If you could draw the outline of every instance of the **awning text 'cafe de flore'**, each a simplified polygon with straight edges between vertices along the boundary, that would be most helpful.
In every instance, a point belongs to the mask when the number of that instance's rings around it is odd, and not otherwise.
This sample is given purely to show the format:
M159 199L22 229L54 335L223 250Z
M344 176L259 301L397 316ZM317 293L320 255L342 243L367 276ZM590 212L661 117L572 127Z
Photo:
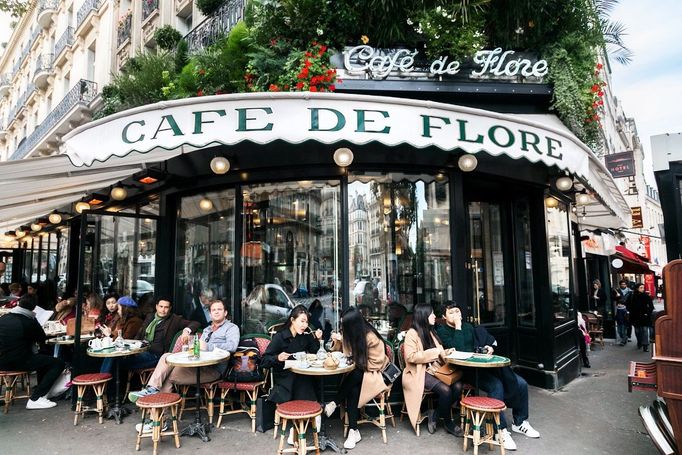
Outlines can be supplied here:
M437 307L449 299L467 303L473 321L486 325L498 340L498 351L511 357L519 372L534 384L554 389L579 375L574 316L587 282L574 265L582 258L581 229L627 227L629 210L604 165L548 109L552 89L543 81L548 62L502 49L482 51L466 64L444 58L419 64L415 53L358 46L335 55L340 79L336 93L285 92L217 95L170 101L133 108L81 126L64 137L64 155L39 159L41 169L53 165L58 179L70 175L83 183L72 192L47 190L55 205L41 203L32 214L22 208L21 217L40 216L96 193L102 200L70 219L69 281L74 287L133 294L149 283L157 293L173 295L177 312L190 314L200 293L208 290L230 301L230 313L245 333L265 330L296 305L319 299L325 310L319 324L335 328L341 308L357 304L391 342L405 327L414 304L428 301Z

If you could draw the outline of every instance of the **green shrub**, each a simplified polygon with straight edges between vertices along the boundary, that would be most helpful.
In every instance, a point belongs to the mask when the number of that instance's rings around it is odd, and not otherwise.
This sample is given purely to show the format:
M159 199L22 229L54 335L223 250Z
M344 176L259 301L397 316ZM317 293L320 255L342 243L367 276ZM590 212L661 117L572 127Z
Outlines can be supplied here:
M175 49L177 45L182 39L182 34L170 25L166 25L159 28L154 32L154 39L158 45L162 50L169 51Z
M218 10L226 0L196 0L196 6L203 14L207 16L212 14Z

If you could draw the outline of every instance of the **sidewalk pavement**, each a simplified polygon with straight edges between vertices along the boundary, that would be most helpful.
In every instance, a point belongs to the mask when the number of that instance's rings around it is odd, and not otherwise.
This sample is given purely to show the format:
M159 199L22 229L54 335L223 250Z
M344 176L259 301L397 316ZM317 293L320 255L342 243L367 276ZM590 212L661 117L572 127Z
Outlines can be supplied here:
M627 392L627 369L629 360L646 361L651 354L636 350L634 341L624 347L614 346L613 340L606 340L606 347L589 352L592 368L583 370L583 375L556 392L530 387L530 422L541 434L541 439L529 439L522 435L512 433L519 449L513 453L538 455L613 454L633 453L640 455L654 455L658 453L643 427L638 414L638 406L651 403L656 395L650 392ZM69 454L120 454L151 453L151 439L142 440L141 452L135 452L135 425L140 414L129 415L120 426L108 420L100 426L94 414L89 414L74 427L69 402L61 401L55 409L26 411L25 400L18 400L8 414L0 414L0 453ZM165 454L200 453L261 454L276 453L277 441L272 439L272 433L250 433L250 421L245 414L224 417L222 428L212 430L210 443L203 443L197 438L181 438L181 448L177 450L169 437L162 439L158 451ZM431 436L424 426L420 437L415 435L407 419L401 422L397 417L396 428L388 426L388 445L383 445L379 429L368 424L360 427L362 440L350 454L378 454L390 451L391 455L462 453L462 439L452 437L441 428ZM328 422L328 434L342 444L342 426L337 419ZM187 412L180 423L181 429L193 419L193 412ZM483 447L481 453L500 453ZM395 413L399 416L399 409L396 405Z

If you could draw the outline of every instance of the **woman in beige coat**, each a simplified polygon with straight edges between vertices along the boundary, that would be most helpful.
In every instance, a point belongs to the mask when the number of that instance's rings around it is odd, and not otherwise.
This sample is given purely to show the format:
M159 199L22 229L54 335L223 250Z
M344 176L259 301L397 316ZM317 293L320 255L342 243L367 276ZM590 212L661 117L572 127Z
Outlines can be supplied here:
M428 372L433 368L437 368L443 361L443 357L449 352L444 349L434 329L435 317L431 304L421 303L415 307L412 326L406 334L403 347L406 366L404 370L402 379L405 403L412 426L416 429L416 423L418 418L424 391L431 391L438 396L438 410L428 410L428 433L434 433L439 416L443 420L446 431L458 437L463 435L462 429L452 421L450 410L456 397L461 395L461 382L456 382L450 387Z
M382 372L389 362L386 353L385 345L381 336L373 326L367 322L359 311L354 307L350 307L342 313L342 326L344 337L339 334L331 334L334 341L334 351L342 348L345 355L353 358L356 368L343 378L336 400L328 403L325 407L325 413L329 416L334 412L337 402L346 401L349 421L349 431L347 439L344 444L344 448L352 449L361 439L357 423L359 415L359 410L380 393L386 390L387 386L384 382Z

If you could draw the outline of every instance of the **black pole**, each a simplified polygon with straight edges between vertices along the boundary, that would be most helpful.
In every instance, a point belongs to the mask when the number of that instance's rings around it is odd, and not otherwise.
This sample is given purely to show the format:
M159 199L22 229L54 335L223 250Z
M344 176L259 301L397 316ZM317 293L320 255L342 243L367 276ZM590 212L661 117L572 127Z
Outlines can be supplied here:
M41 279L41 266L43 247L43 236L39 234L38 241L39 245L38 248L38 252L37 269L36 273L37 277L35 281L35 283L40 283Z
M80 345L82 317L82 306L84 290L83 287L85 259L85 240L87 232L87 215L85 212L81 215L80 226L79 245L78 268L77 294L76 311L76 318L74 339L73 360L73 365L72 378L81 373L81 352ZM72 408L75 409L77 394L72 394Z
M349 246L348 205L348 177L346 171L341 179L341 185L340 200L341 208L340 212L341 218L341 254L340 252L341 272L342 300L342 309L348 308L350 303L349 296L350 293L349 288L350 279L349 260L349 254L348 250Z

